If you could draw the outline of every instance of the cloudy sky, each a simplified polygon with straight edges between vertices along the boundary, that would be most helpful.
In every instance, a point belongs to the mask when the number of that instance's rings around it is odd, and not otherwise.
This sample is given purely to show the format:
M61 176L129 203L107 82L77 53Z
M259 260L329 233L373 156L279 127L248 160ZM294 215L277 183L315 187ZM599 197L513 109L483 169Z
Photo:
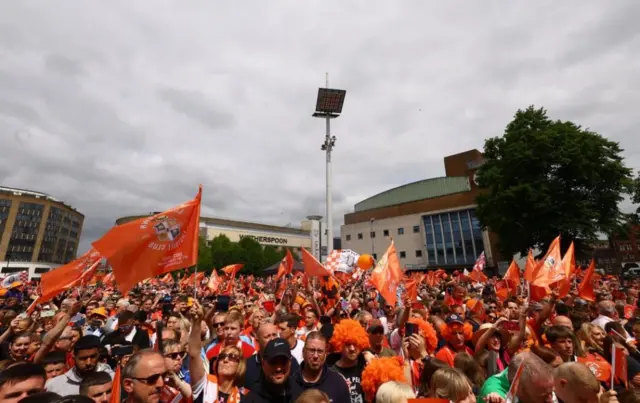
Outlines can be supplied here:
M622 143L629 166L640 170L639 112L640 96L640 2L636 1L417 1L168 1L2 1L0 5L0 184L43 191L65 200L86 215L81 252L120 216L159 210L193 198L199 183L204 185L203 215L295 226L308 214L324 214L324 154L320 151L325 122L311 118L318 86L324 86L324 73L330 72L330 86L349 90L342 115L332 126L339 140L334 155L335 229L357 201L397 185L443 174L442 156L481 147L485 138L500 135L515 111L531 104L547 107L551 118L573 120Z

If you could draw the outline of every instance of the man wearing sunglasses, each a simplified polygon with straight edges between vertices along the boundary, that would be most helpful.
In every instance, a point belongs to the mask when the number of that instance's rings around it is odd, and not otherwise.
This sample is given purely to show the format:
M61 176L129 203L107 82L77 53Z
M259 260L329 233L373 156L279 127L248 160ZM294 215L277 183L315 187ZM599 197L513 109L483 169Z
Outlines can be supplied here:
M132 356L127 363L122 374L122 381L124 389L128 395L126 402L147 403L156 403L160 402L165 384L165 380L170 374L167 369L163 356L157 352L152 350L142 350Z
M245 403L259 403L276 402L287 403L294 402L303 391L301 386L292 378L291 365L293 360L288 341L279 337L268 342L263 352L261 362L262 370L259 382L255 383L246 398Z
M378 357L393 357L397 354L393 350L385 346L385 336L384 332L385 330L382 322L378 319L370 319L365 327L369 336L370 346L369 351L373 354Z
M113 378L113 372L107 364L99 363L100 354L99 356L100 341L98 337L93 335L87 335L80 338L74 347L73 357L75 362L75 366L63 374L48 380L46 386L47 391L56 393L63 396L79 394L80 384L84 377L97 371L102 371L106 372Z

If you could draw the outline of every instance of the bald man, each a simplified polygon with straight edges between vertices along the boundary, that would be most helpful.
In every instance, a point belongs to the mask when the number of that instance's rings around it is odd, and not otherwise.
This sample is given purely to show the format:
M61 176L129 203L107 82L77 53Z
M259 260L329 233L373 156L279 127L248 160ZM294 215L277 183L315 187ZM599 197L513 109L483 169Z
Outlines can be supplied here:
M574 330L572 321L569 317L561 315L555 317L552 323L553 326L561 326L569 328L572 332Z
M564 403L598 403L599 399L598 395L600 391L600 384L590 369L581 363L573 362L568 362L560 365L554 371L554 386L557 397Z

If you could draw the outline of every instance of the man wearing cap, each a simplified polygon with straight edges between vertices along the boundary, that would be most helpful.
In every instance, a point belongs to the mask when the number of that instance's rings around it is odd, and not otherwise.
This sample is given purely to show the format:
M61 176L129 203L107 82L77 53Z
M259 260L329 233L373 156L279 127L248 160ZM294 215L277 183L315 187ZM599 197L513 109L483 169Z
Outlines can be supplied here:
M105 332L103 328L104 324L108 317L105 307L101 307L93 310L89 313L88 318L88 324L85 330L85 334L98 336L101 340L104 336Z
M369 336L370 346L369 351L373 354L378 357L392 357L396 356L395 351L385 346L385 331L383 323L378 319L370 319L366 327L367 332Z
M288 341L279 337L270 341L266 346L262 355L261 363L262 369L259 382L255 383L246 398L244 403L261 403L276 402L287 403L294 402L303 391L291 375L291 368L292 356Z
M79 394L80 383L87 374L99 371L103 371L109 373L113 378L113 372L109 366L98 362L100 357L99 355L100 341L98 337L93 335L87 335L80 338L74 347L74 352L73 357L76 365L63 374L48 380L45 387L48 391L56 393L63 396Z
M451 314L446 319L446 324L442 331L442 337L446 340L446 345L437 352L436 357L437 358L453 367L455 355L460 352L466 352L473 355L473 351L464 344L471 339L472 334L471 325L465 323L463 318L456 314Z

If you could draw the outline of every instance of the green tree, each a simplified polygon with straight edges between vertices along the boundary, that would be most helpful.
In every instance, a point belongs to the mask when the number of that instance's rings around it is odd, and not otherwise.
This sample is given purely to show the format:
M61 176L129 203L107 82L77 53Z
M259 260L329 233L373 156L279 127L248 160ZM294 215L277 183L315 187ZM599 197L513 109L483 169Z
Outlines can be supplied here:
M245 265L242 271L245 273L251 273L256 274L266 267L266 262L262 246L255 240L252 238L246 237L241 239L238 245L244 252L244 261L241 262Z
M478 170L478 184L484 190L477 198L477 215L482 225L498 235L500 249L505 257L517 252L525 253L531 246L545 249L557 235L562 235L563 245L578 237L588 240L595 239L597 232L610 233L619 223L622 216L618 207L625 193L630 193L632 184L631 171L625 166L618 143L608 140L599 134L583 128L569 121L553 121L548 118L545 109L531 106L525 110L517 110L513 120L507 126L503 136L486 139L484 149L485 164Z
M197 267L198 271L205 271L210 272L213 266L213 260L212 251L208 243L204 237L200 236L198 241L199 243L198 256Z
M273 265L281 261L284 256L285 252L283 251L278 251L275 247L271 246L265 246L263 251L265 262L265 268Z

